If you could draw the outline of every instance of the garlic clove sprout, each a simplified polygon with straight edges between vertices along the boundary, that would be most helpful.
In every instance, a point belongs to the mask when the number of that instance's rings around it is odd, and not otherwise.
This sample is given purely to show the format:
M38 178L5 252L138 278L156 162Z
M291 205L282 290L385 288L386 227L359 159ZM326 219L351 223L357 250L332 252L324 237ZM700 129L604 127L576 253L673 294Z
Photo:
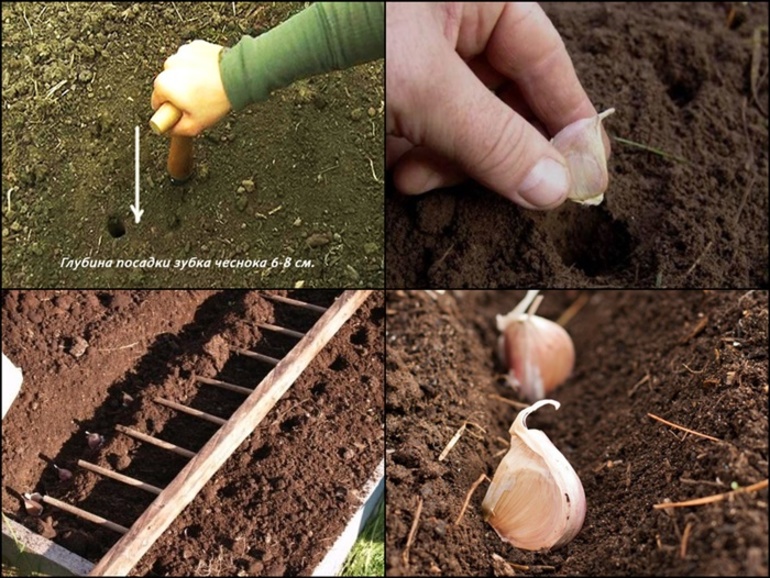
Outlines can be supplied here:
M603 200L605 191L608 185L608 176L606 152L602 136L601 125L602 120L615 112L615 108L611 108L594 117L579 120L562 129L550 142L560 151L566 160L572 183L568 198L578 203L590 205L599 205Z
M497 327L502 333L498 341L498 352L502 361L509 369L508 382L527 399L532 402L542 399L554 389L568 378L574 366L575 354L573 342L566 330L556 323L534 314L542 298L538 296L538 290L529 290L525 298L506 316L497 315Z
M583 525L586 509L585 495L580 479L570 464L542 431L527 429L526 416L548 403L559 409L560 404L552 400L541 400L520 412L510 428L511 446L498 467L482 504L483 515L503 541L511 543L515 547L533 551L558 548L567 544L577 535Z
M23 494L25 509L29 515L36 516L40 516L43 511L42 499L42 495L36 492L31 494L27 493Z

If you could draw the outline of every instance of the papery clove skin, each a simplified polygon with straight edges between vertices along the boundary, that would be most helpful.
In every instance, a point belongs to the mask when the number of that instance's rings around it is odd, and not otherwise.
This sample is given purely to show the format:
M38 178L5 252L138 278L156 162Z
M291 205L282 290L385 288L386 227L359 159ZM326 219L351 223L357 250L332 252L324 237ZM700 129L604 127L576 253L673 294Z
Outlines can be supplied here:
M578 475L566 459L553 444L544 432L526 428L526 416L548 403L559 409L560 404L552 400L541 400L520 412L510 428L511 446L498 467L482 504L484 518L490 523L502 540L522 549L535 551L559 548L567 544L579 533L584 521L586 509L585 493Z
M571 179L571 187L567 198L579 203L589 205L598 205L603 201L604 193L608 186L608 176L606 152L602 135L601 124L603 119L615 112L613 107L596 116L579 120L562 129L551 141L554 147L562 153L566 160Z
M574 346L571 338L564 328L554 322L534 314L539 304L536 300L538 290L529 290L525 298L506 316L497 315L497 326L501 334L498 343L499 354L502 362L509 368L508 380L509 384L531 402L542 399L569 377L574 366L575 355Z

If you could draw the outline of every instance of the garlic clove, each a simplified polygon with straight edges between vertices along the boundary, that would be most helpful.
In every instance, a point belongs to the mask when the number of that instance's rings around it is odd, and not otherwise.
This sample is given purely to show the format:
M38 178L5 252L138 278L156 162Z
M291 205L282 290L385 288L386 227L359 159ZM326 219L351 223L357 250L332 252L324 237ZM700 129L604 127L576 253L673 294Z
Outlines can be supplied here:
M568 378L574 367L575 356L574 345L571 338L564 328L550 320L534 315L540 301L535 301L538 291L530 290L522 301L508 314L504 316L497 315L497 325L502 334L498 341L498 351L502 362L509 368L508 383L531 402L542 399L554 389Z
M42 495L36 492L31 494L27 493L23 494L25 509L29 515L36 516L40 516L43 511L42 499Z
M53 464L54 468L57 470L60 481L64 482L68 481L72 478L73 474L70 470L58 467L56 464Z
M105 440L104 436L97 433L93 433L86 431L86 436L88 444L90 449L94 450L100 448L104 444Z
M586 507L584 490L577 474L565 458L542 431L527 429L526 416L548 403L559 409L560 404L552 400L541 400L520 412L510 428L511 446L498 467L482 504L483 515L503 541L525 550L555 549L565 545L577 535L584 522Z
M615 112L613 107L596 116L579 120L562 129L550 142L560 151L566 160L572 183L568 198L579 203L589 205L599 205L603 200L605 191L608 185L608 178L606 151L602 137L601 124L603 119Z

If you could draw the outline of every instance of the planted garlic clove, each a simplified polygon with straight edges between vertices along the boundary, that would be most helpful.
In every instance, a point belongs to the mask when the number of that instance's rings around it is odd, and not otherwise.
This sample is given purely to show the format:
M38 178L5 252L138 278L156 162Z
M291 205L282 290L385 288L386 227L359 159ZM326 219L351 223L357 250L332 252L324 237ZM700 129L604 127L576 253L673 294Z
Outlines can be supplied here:
M94 450L99 448L105 443L105 438L101 435L97 433L93 433L86 431L86 436L88 444L90 449Z
M538 290L530 290L522 301L508 314L504 316L497 315L497 325L502 334L497 342L501 360L509 369L508 382L527 399L532 402L542 399L554 389L568 378L574 366L575 355L574 346L571 338L564 328L554 322L534 314L543 296L537 298Z
M566 160L572 183L568 198L578 203L590 205L599 205L603 200L605 191L608 185L608 176L606 152L602 136L601 123L603 119L615 112L615 108L611 108L594 117L579 120L562 129L550 142L560 151Z
M73 474L70 470L58 467L56 464L52 464L57 471L59 476L60 481L64 482L68 481L72 478Z
M27 493L23 494L25 509L29 515L36 516L40 516L43 511L42 499L42 495L36 492L31 494Z
M570 464L542 431L527 429L526 416L548 403L559 409L560 404L552 400L542 400L520 412L510 428L511 446L498 467L482 504L484 517L496 531L500 538L518 548L533 551L558 548L565 545L575 537L582 527L586 510L585 494L579 478Z

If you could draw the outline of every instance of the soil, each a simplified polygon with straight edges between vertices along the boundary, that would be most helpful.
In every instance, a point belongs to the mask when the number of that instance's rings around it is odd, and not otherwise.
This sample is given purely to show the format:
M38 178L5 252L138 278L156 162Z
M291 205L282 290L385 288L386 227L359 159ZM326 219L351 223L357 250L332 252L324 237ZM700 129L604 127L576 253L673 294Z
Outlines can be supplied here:
M384 126L383 60L297 82L263 102L231 115L195 140L196 176L184 186L172 186L166 174L169 139L154 135L149 128L151 87L165 60L183 44L198 38L232 47L244 35L255 36L278 25L307 6L305 2L271 3L62 3L4 3L2 8L3 198L2 207L3 287L287 287L304 280L304 287L383 286L384 218L382 208L384 191L382 161ZM136 225L130 206L134 201L134 126L141 129L141 222ZM87 258L113 260L113 267L73 268L66 260ZM215 259L267 260L255 267L217 268ZM178 268L175 260L212 259L209 267ZM171 261L155 267L140 260L152 258ZM127 267L117 267L117 259L136 260Z
M529 416L527 426L544 431L576 470L586 491L587 513L582 530L570 544L551 552L526 552L505 544L482 518L481 506L488 484L480 484L458 526L454 524L469 489L482 473L492 477L507 446L516 409L488 395L516 398L495 358L495 314L509 312L525 292L458 291L432 296L426 292L389 292L386 303L388 351L386 367L387 575L507 575L517 563L516 574L601 575L767 575L768 565L768 490L738 494L715 504L655 511L652 505L729 492L733 483L743 487L768 479L768 295L766 291L547 291L539 313L553 320L584 295L588 300L566 326L575 341L576 365L571 378L550 396L562 403L558 413L548 406ZM648 417L649 413L721 440L715 442L670 428ZM443 462L437 459L466 419L484 429L470 425ZM420 498L423 506L405 564L403 557Z
M193 381L192 373L253 388L273 366L228 352L228 344L280 358L287 354L298 340L256 327L257 320L307 332L321 314L266 300L262 293L241 291L4 291L2 312L3 352L24 370L24 386L3 422L3 513L96 563L121 536L48 506L40 518L27 516L18 493L39 491L129 527L150 504L155 495L103 478L76 465L79 458L163 488L185 467L187 459L116 432L118 423L194 451L199 450L219 428L215 425L161 406L152 400L158 395L226 419L243 402L243 395ZM357 493L383 457L384 294L375 292L304 371L299 379L134 568L138 575L293 575L310 573L321 560L361 501ZM293 291L290 296L328 307L339 291ZM104 446L90 450L85 431L103 434ZM51 461L75 473L71 481L61 482Z
M634 3L541 3L562 36L583 85L598 110L614 107L618 111L604 123L608 134L666 151L668 158L613 141L609 187L603 205L591 208L568 203L548 214L523 210L473 182L414 198L398 195L390 182L386 186L388 287L660 287L768 287L768 160L767 75L757 86L756 101L751 90L752 35L768 21L768 3L697 3L653 3L642 10ZM760 76L768 70L767 33L763 32L758 50ZM738 13L728 27L725 8L734 5Z

